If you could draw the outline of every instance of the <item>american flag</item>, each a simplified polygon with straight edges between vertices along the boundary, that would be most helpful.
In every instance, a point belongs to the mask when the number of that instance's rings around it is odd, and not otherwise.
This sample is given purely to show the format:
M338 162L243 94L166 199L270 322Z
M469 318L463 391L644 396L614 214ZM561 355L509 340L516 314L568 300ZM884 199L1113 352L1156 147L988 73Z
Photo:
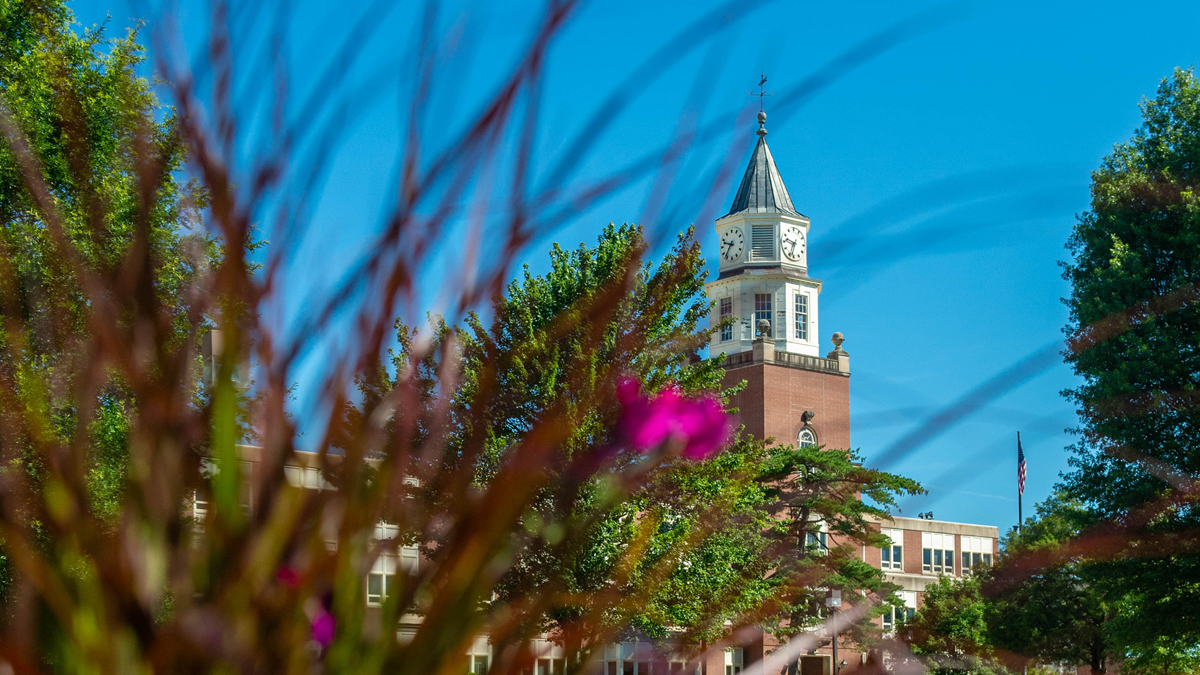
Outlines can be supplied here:
M1018 477L1018 484L1019 494L1023 495L1026 477L1026 462L1020 440L1020 437L1018 433L1018 469L1017 473Z

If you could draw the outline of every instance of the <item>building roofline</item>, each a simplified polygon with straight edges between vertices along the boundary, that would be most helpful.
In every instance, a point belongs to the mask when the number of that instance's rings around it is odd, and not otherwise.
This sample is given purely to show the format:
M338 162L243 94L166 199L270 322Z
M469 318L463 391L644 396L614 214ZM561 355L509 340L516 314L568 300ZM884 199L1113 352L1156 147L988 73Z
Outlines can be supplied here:
M872 519L885 527L893 526L899 529L927 532L934 532L946 534L960 534L970 536L990 537L999 538L999 528L995 526L949 521L931 520L898 516Z

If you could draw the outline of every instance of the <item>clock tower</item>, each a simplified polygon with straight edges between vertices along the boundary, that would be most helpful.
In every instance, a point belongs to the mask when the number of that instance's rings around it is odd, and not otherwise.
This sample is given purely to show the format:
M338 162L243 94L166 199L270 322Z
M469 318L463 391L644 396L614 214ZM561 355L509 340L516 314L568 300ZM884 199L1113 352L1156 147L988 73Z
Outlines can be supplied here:
M818 444L833 448L849 448L849 355L841 349L842 335L833 334L834 350L822 357L818 322L821 282L809 276L808 253L810 219L796 210L766 141L766 113L759 111L757 141L729 212L717 220L719 277L705 286L708 296L714 302L710 355L725 354L726 387L744 380L748 386L733 400L748 431L758 437L773 437L777 443Z

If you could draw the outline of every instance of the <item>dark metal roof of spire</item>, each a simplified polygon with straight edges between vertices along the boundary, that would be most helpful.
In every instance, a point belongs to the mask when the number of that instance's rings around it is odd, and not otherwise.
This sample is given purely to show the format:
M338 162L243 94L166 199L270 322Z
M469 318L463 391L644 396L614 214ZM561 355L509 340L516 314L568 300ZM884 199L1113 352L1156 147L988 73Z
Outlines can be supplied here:
M760 111L758 118L760 127L757 133L759 137L752 156L727 216L742 213L780 213L792 215L801 215L794 207L765 139L765 113Z

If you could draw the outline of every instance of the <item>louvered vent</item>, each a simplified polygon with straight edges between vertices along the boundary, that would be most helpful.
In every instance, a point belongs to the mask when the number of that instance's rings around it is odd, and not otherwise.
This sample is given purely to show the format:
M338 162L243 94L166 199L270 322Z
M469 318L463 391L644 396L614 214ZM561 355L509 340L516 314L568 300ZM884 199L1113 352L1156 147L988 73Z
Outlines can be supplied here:
M751 242L751 260L769 260L774 258L774 228L770 225L752 225Z

